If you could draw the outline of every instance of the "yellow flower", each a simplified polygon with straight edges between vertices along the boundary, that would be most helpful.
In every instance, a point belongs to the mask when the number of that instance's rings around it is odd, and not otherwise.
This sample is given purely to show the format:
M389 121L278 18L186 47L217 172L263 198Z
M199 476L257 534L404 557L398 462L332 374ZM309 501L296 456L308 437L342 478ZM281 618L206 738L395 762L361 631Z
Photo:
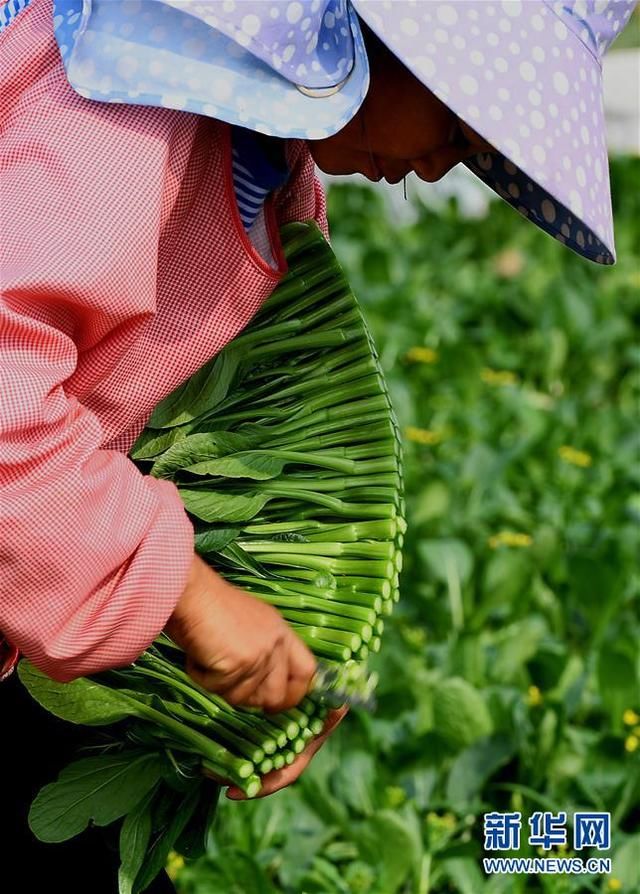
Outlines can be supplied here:
M542 695L539 688L535 685L531 685L528 689L527 694L527 702L529 706L534 707L538 706L542 703L543 699Z
M401 787L397 786L386 786L385 791L385 798L386 806L392 808L398 808L406 801L407 797L405 790Z
M406 359L412 362L431 364L436 363L439 358L438 352L431 348L424 346L416 346L411 348L410 348L406 355Z
M590 454L584 451L579 450L568 445L563 445L558 449L558 453L561 459L570 464L584 468L589 467L592 463L592 458Z
M456 818L452 813L448 812L441 815L433 811L430 811L425 818L425 822L433 828L442 828L450 830L454 828L456 824Z
M489 548L496 549L502 545L514 547L525 548L530 546L534 539L528 534L509 531L505 530L491 536L488 540Z
M626 738L625 743L625 749L628 753L632 753L636 751L640 745L640 738L632 734Z
M172 850L169 854L165 868L166 871L172 881L176 879L180 871L184 867L185 863L183 856Z
M494 257L493 262L494 269L498 276L508 279L513 278L520 274L524 268L525 262L524 255L517 249L513 248L509 248L502 251Z
M440 433L434 431L413 426L408 426L405 430L405 435L408 440L424 445L434 445L439 443L441 439Z
M606 886L608 891L622 891L622 883L619 879L612 877L607 882Z
M624 711L623 718L623 723L628 726L633 726L640 723L640 716L632 709L628 709Z
M495 386L505 386L517 384L519 380L516 374L507 370L494 370L487 367L482 369L481 374L481 379L487 384Z

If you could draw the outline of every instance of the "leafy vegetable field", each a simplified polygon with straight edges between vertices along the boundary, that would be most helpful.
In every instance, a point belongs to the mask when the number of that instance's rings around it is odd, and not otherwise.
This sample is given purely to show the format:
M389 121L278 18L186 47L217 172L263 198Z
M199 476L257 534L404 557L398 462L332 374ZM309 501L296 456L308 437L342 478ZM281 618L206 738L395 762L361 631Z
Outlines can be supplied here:
M388 625L384 650L371 661L380 676L376 715L353 712L294 788L252 803L222 803L206 856L189 866L175 853L169 866L181 894L376 894L450 892L465 894L640 892L640 430L640 256L640 159L617 159L612 168L618 259L615 268L600 268L578 258L494 201L485 220L464 220L454 202L438 213L418 205L416 222L398 227L386 212L381 196L367 187L338 185L329 194L333 244L375 335L404 436L408 524L401 601ZM483 876L483 813L521 810L524 823L535 810L612 812L612 848L611 876ZM536 855L524 832L520 855ZM568 847L549 855L572 855L570 835Z

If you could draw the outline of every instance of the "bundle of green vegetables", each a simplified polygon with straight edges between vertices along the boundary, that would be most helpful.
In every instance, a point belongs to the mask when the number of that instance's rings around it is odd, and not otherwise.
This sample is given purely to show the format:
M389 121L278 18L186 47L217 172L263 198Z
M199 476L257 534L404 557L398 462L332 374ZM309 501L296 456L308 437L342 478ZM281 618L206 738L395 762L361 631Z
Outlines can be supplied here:
M290 270L248 328L217 356L158 405L130 455L143 471L175 482L195 527L195 550L231 582L276 607L316 655L339 669L343 686L362 686L368 654L379 650L384 621L397 599L404 529L400 439L376 352L356 301L328 244L314 224L289 224L281 235ZM133 665L64 684L53 682L24 660L19 675L35 699L57 716L76 723L109 728L92 746L95 752L73 763L39 793L29 814L32 831L44 841L61 841L81 832L89 822L105 826L124 816L120 832L120 893L143 891L163 865L172 847L189 857L202 853L218 790L202 771L233 782L250 797L260 792L262 776L291 762L322 729L327 707L311 693L296 708L276 715L234 707L197 685L184 670L184 653L164 633Z

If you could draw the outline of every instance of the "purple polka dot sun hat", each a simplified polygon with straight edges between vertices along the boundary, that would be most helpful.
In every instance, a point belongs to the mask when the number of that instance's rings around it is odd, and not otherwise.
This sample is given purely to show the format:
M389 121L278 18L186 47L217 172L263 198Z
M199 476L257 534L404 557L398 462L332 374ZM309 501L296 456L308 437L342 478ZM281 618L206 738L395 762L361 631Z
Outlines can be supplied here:
M455 2L378 2L352 0L358 14L411 72L457 115L497 149L495 154L480 155L465 162L468 168L529 220L581 255L599 263L613 264L615 256L602 92L601 57L629 19L636 0L583 0L552 2L545 0L459 0Z
M54 28L69 82L82 96L101 101L163 106L194 112L283 138L323 139L337 132L358 112L369 86L369 71L359 18L364 21L405 66L450 109L496 149L465 161L467 167L521 214L579 254L600 264L614 264L615 256L602 93L602 56L630 18L636 0L388 0L72 0L54 0Z

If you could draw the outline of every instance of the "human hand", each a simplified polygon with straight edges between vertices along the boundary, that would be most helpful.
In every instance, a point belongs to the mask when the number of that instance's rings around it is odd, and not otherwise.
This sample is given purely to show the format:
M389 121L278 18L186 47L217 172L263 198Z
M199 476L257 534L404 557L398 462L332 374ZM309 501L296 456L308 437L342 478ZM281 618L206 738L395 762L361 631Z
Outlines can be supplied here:
M308 743L306 748L296 759L292 764L279 770L274 770L264 776L262 788L256 797L261 798L272 794L292 784L306 768L314 756L342 720L349 710L348 706L343 706L339 709L331 710L328 714L322 732ZM247 798L237 786L230 786L227 791L226 797L232 800L242 800Z
M195 555L186 587L164 630L187 653L186 670L199 685L222 696L230 704L263 708L269 712L279 712L295 706L307 694L316 666L315 657L274 608L228 583L201 559Z

